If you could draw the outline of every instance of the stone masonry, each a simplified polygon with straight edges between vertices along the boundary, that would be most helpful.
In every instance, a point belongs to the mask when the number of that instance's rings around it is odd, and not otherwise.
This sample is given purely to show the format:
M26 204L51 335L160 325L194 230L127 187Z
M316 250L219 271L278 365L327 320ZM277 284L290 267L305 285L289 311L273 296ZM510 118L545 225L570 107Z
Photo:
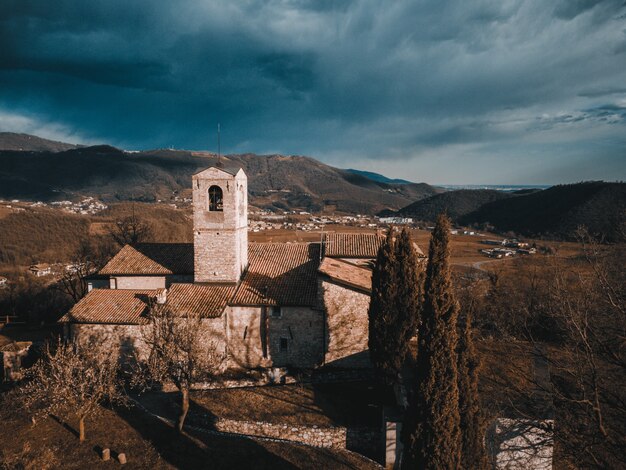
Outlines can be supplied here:
M70 325L70 336L77 339L78 343L84 345L92 343L96 347L101 348L102 351L111 352L118 355L122 362L136 358L142 360L146 359L149 351L144 339L148 325L96 324L87 324L75 323ZM201 339L207 344L213 342L218 348L218 352L225 356L224 323L224 317L206 318L201 320Z
M192 184L193 188L194 262L195 282L238 282L243 271L247 265L247 177L241 169L235 175L218 168L212 167L193 176ZM209 189L213 186L219 187L223 195L223 209L219 211L209 211Z
M368 341L369 337L368 312L370 300L369 295L355 290L346 288L326 280L319 280L319 293L321 294L326 310L327 334L327 346L324 361L326 365L341 367L369 367Z
M226 308L229 362L231 366L248 368L265 367L283 367L287 366L302 367L311 367L321 364L323 357L323 313L307 307L281 307L279 317L272 316L269 307L247 307L237 306ZM286 350L281 348L281 341L287 345ZM266 345L264 357L263 345L266 341Z
M228 433L250 436L285 440L323 448L335 448L352 450L373 457L377 456L382 446L382 435L380 429L373 427L356 426L347 428L342 426L330 427L311 426L292 424L274 423L258 421L249 421L210 417L199 413L192 413L189 417L190 423L211 430Z

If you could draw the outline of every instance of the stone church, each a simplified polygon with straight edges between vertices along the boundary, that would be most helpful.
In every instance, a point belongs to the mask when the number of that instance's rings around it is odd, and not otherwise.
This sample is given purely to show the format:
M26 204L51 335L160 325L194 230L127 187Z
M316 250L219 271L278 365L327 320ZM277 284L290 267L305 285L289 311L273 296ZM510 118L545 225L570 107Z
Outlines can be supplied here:
M382 235L357 233L326 233L318 243L248 243L247 177L241 168L211 167L192 176L194 244L168 243L148 243L124 246L98 273L107 278L106 284L93 289L61 319L67 335L79 340L95 335L112 348L144 350L141 329L146 327L146 314L153 299L170 307L177 313L199 315L202 319L202 335L219 346L231 368L297 367L310 368L322 366L353 368L368 367L368 311L371 282L370 261L374 258L383 239Z

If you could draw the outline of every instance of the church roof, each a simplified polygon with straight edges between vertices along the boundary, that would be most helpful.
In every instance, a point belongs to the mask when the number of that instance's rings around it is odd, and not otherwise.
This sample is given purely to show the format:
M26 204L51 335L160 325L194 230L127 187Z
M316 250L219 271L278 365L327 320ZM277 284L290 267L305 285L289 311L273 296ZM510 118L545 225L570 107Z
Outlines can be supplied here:
M338 259L325 257L319 268L320 273L327 276L332 280L337 283L347 287L362 291L369 294L372 286L372 270L365 267L359 266Z
M63 322L88 323L121 324L140 324L145 322L145 318L148 308L149 298L156 296L156 290L137 290L93 289L58 321Z
M93 289L82 299L65 315L61 318L60 322L115 324L141 324L146 322L145 318L148 311L150 300L156 297L157 290L98 289ZM215 318L221 316L228 302L233 296L235 289L235 285L208 285L175 283L168 289L166 297L166 305L172 308L175 313L182 315L197 315L203 318Z
M372 233L331 233L324 233L324 254L328 257L353 258L376 258L379 247L384 240L384 236Z
M329 232L324 234L324 256L335 258L376 258L378 250L385 238L383 235L372 233L337 233ZM424 254L420 247L414 241L413 245L419 257L423 257Z
M133 246L125 245L99 272L103 275L153 275L194 274L194 265L193 244L189 243L142 243Z
M203 318L215 318L221 316L222 312L233 295L235 291L235 285L204 284L176 283L171 285L167 293L167 305L171 307L174 311L182 315L197 315Z
M227 163L216 164L202 170L194 174L193 176L199 175L210 169L216 169L231 175L236 176L242 169L241 165L235 163L229 162L225 162Z
M320 261L320 245L316 243L250 243L248 250L249 266L231 304L236 305L254 305L317 306L317 271Z
M239 285L213 284L173 283L167 291L167 305L182 315L192 314L207 318L219 317L227 305L255 305L308 306L313 307L317 305L317 272L320 265L320 245L316 243L249 243L249 265ZM157 297L157 290L107 289L93 289L61 318L61 322L114 324L144 324L151 298ZM158 275L187 273L184 257L191 257L191 268L193 264L193 244L181 244L153 243L134 246L125 246L105 267L100 273L135 275ZM174 259L176 253L183 259Z

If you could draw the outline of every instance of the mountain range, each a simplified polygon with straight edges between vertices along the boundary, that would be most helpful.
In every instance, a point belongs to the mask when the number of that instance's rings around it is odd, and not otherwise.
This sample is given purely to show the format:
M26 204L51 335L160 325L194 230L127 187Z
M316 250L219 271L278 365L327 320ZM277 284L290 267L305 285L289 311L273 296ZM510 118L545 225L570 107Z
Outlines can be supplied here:
M174 196L191 197L191 175L211 165L240 165L247 173L251 205L259 208L321 212L334 212L389 215L398 215L432 223L441 212L446 212L459 225L488 228L502 233L511 232L525 236L573 239L578 226L584 225L592 232L610 241L621 240L626 232L626 183L590 182L554 186L546 189L526 189L511 192L486 189L463 189L448 191L431 185L391 179L379 174L360 170L335 168L307 156L236 154L219 157L213 153L182 150L151 150L135 152L124 151L107 145L81 146L52 141L24 134L0 133L0 198L48 201L93 196L106 202L132 200L169 202Z
M189 197L191 189L191 175L218 162L218 157L213 153L182 150L155 150L128 152L106 145L80 147L21 134L0 133L0 198L48 201L93 196L106 202L129 200L154 201L169 201L173 195ZM377 174L364 175L357 172L335 168L305 156L239 154L220 157L222 165L234 164L242 166L248 177L251 202L255 207L276 209L373 214L386 209L398 209L419 200L444 191L424 183L395 182Z

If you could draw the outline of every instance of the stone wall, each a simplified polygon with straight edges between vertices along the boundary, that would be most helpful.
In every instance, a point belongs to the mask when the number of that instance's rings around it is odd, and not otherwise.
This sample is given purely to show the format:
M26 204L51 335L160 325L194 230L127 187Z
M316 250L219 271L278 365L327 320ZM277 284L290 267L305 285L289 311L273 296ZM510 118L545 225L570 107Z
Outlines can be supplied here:
M75 340L78 344L84 345L93 344L99 346L104 351L109 351L123 358L129 358L135 356L141 358L147 357L148 349L143 339L142 330L143 326L137 325L84 324L78 324L74 323L70 325L70 337Z
M278 439L324 448L335 448L352 450L372 458L380 459L380 455L383 442L382 430L378 428L357 426L353 427L325 427L263 422L257 422L210 417L204 414L191 412L189 416L189 423L200 427L221 432L258 437Z
M143 339L149 326L145 325L86 324L75 324L70 324L70 335L80 344L88 344L92 342L105 351L110 351L122 358L122 361L137 357L141 360L145 360L149 352L148 347ZM223 317L202 319L200 328L201 340L206 344L214 342L220 354L225 355L225 321Z
M318 366L323 358L323 337L324 325L323 312L306 307L281 307L281 317L272 317L269 307L264 311L264 307L244 307L238 306L228 308L226 312L229 362L232 367L254 368L259 367L284 367L289 366L306 368ZM287 341L287 350L280 349L281 338ZM267 337L266 357L264 357L263 343Z
M111 278L111 289L157 289L166 287L166 276L116 276Z
M289 366L303 368L315 367L321 363L323 359L324 319L323 312L306 307L282 307L280 319L269 315L269 353L273 367L285 367ZM281 338L287 342L287 350L280 350Z
M368 348L368 312L370 296L361 292L338 285L328 280L319 280L318 291L321 293L326 310L326 349L324 361L325 365L339 367L370 367Z
M226 320L226 333L228 344L227 353L228 351L229 366L236 368L249 368L266 367L270 366L270 362L268 358L263 358L262 337L263 332L261 321L261 307L227 307L225 312Z

